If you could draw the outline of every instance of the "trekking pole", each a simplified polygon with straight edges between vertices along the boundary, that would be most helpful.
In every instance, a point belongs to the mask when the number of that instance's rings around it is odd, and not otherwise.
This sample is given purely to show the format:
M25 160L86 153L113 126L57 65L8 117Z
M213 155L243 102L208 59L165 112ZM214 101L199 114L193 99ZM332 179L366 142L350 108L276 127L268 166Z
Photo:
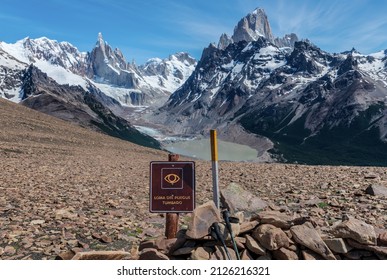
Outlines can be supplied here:
M230 220L230 215L228 210L226 209L227 210L223 211L223 217L225 221L227 227L231 237L231 239L233 246L234 250L236 253L237 259L240 260L239 252L235 241Z
M220 229L218 223L216 222L214 222L211 227L211 234L215 239L216 240L221 242L223 247L224 248L228 259L230 260L232 259L227 248L227 246L223 237L221 233L220 234Z

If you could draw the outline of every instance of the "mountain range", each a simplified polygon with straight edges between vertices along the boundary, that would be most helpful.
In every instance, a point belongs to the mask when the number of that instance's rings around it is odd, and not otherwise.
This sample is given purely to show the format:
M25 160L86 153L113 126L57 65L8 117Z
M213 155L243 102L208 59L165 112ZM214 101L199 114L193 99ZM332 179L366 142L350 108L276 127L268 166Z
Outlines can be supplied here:
M218 128L221 138L254 147L258 152L257 157L265 160L314 164L387 165L387 50L368 55L361 54L354 49L340 53L330 53L322 50L307 39L300 40L297 35L292 33L280 38L272 34L269 21L263 9L256 9L238 22L232 35L222 34L217 44L212 43L204 49L201 58L197 61L186 53L177 53L166 59L151 59L144 65L129 64L119 49L112 49L99 33L95 47L91 52L82 53L69 43L65 42L60 43L46 38L34 39L26 38L13 44L0 43L0 96L49 114L123 138L136 134L137 143L155 147L161 147L153 139L137 131L131 123L136 122L136 113L147 107L152 109L140 116L149 123L166 127L174 133L195 136L208 134L209 129Z

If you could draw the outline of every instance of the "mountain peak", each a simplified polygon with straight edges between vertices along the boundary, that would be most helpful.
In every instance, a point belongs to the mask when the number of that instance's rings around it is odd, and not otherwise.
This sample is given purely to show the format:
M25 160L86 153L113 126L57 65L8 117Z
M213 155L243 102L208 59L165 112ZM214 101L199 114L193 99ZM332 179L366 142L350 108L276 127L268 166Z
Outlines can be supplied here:
M256 8L253 12L242 18L238 23L234 30L234 34L233 34L232 38L234 42L245 41L249 42L256 41L260 37L264 37L270 41L270 42L274 43L274 39L268 19L266 14L264 10L260 8Z

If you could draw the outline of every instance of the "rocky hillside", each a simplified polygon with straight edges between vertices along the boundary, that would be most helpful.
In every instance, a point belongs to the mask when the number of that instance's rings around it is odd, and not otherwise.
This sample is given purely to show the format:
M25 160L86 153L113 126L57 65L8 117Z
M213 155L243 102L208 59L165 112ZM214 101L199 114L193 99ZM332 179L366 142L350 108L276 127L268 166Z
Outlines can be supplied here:
M167 154L153 149L149 149L79 127L0 98L0 191L0 259L52 259L70 250L74 252L96 250L124 250L132 257L136 256L140 242L164 235L165 216L155 213L149 213L149 161L167 160ZM226 189L230 182L241 186L266 203L269 208L290 216L294 214L312 218L314 224L322 228L328 228L341 221L344 215L351 216L380 230L387 229L387 198L377 189L387 185L387 168L367 167L342 167L220 162L220 189ZM196 206L202 205L212 199L211 163L196 161ZM180 225L186 227L191 220L190 215L180 215ZM366 191L371 184L374 192Z
M236 27L232 37L222 35L218 46L211 44L204 50L201 58L194 72L182 87L177 90L155 116L155 120L170 124L178 132L195 134L206 133L212 128L227 130L234 126L268 139L273 143L273 148L269 151L275 160L316 164L387 165L387 52L383 51L369 55L363 55L354 50L337 54L325 52L307 40L296 42L296 36L287 35L282 39L292 43L287 47L272 35L269 23L263 10L256 10L241 20Z

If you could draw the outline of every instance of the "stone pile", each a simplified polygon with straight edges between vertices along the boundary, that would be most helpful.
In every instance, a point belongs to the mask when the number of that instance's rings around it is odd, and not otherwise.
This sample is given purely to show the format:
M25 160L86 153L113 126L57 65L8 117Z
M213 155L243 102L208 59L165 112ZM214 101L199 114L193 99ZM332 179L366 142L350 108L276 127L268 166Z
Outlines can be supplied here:
M368 260L387 259L387 230L377 229L363 221L344 215L343 220L330 227L322 228L311 218L272 210L264 210L246 219L243 212L237 212L232 215L240 220L232 225L232 230L239 255L241 260L358 260L363 259ZM237 253L234 249L229 232L215 205L212 201L195 208L188 229L180 230L175 239L166 239L162 237L152 240L145 241L140 244L138 256L131 257L142 260L180 260L184 259L199 260L224 260L228 259L224 246L211 235L210 228L213 223L218 223L229 253L232 259L237 260Z

